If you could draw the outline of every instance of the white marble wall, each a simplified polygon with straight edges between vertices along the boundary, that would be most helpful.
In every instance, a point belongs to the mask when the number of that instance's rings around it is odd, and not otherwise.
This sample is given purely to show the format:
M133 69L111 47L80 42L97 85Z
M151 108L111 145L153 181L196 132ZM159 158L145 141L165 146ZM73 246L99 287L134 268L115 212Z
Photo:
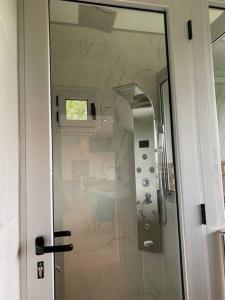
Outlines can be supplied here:
M165 67L166 62L164 36L157 34L143 34L131 32L118 31L114 31L110 34L76 26L71 26L52 24L51 27L52 52L52 80L54 85L99 88L102 98L101 113L105 115L112 112L113 87L133 82L137 83L141 88L152 100L157 114L158 98L156 84L156 74Z
M19 289L19 233L18 182L19 178L18 169L18 88L17 84L18 80L17 75L17 0L4 0L0 2L0 80L1 84L0 93L0 118L1 122L0 131L0 210L0 299L5 300L18 300L20 296Z

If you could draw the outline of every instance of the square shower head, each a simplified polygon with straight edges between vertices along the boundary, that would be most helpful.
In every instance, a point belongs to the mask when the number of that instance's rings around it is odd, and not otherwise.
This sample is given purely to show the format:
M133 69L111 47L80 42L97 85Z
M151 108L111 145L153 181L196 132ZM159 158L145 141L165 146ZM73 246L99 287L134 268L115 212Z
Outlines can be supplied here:
M85 27L96 29L104 32L111 33L113 28L114 23L116 18L116 11L111 10L99 7L88 5L79 5L78 24L79 25Z

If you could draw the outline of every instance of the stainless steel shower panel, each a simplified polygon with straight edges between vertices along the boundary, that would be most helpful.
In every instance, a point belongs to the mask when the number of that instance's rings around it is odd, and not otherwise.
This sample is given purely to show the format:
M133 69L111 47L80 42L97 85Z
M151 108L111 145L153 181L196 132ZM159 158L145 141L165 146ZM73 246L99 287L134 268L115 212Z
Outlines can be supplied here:
M129 102L133 116L134 148L135 167L136 197L137 218L138 236L138 247L140 250L152 252L161 252L161 231L160 216L159 201L158 197L159 193L159 184L157 172L158 168L157 139L157 133L155 124L154 109L151 101L141 90L136 84L130 84L128 85L114 88L114 91Z

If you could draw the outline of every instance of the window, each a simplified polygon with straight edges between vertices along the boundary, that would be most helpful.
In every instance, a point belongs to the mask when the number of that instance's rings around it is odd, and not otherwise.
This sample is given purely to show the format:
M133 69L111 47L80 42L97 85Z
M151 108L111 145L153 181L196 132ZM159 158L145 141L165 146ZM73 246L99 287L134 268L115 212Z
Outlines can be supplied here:
M70 121L71 120L87 120L87 100L68 99L66 99L66 120Z

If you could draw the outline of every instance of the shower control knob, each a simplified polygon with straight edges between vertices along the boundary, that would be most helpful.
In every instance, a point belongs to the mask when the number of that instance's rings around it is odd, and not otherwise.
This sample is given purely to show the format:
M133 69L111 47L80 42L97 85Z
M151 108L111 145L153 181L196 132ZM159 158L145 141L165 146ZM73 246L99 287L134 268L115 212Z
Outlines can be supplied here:
M145 193L144 197L145 195L145 198L144 203L147 204L148 204L152 203L151 198L151 194L149 193Z
M150 180L146 178L143 178L142 181L142 185L146 187L149 186L150 182Z

